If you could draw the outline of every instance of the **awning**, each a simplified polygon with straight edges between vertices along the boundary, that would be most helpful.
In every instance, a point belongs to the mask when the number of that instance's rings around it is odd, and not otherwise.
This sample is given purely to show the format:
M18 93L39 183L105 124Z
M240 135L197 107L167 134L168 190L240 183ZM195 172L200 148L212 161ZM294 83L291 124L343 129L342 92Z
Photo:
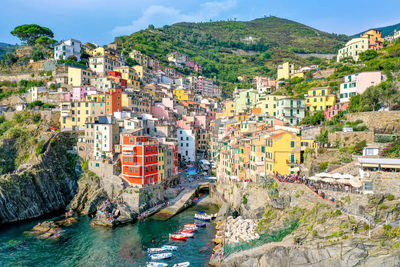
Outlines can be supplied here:
M350 184L354 187L361 187L362 185L362 183L360 179L358 178L360 177L354 177L350 179Z

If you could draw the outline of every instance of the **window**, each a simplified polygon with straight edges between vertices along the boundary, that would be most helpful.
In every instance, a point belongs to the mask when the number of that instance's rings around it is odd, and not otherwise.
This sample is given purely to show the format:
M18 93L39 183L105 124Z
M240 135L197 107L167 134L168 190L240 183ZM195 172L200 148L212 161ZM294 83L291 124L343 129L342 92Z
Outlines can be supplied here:
M295 146L295 142L293 141L291 141L291 147L293 148Z

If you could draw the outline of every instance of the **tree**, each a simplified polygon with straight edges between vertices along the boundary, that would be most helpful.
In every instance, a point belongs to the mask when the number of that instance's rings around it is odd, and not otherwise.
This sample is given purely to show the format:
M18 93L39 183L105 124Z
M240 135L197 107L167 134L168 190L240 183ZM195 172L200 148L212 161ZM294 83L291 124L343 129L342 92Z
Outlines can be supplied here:
M46 57L44 52L40 49L34 49L32 53L32 58L35 62L40 60L44 60L45 58Z
M77 57L73 55L69 56L67 59L68 61L72 61L77 62Z
M154 30L155 28L156 27L152 24L148 25L148 27L149 30Z
M137 65L139 65L136 61L129 57L125 60L125 64L130 67Z
M21 41L26 42L30 45L34 44L36 40L43 36L54 38L54 33L48 28L40 26L36 24L25 24L23 25L18 26L10 33L13 35L19 38Z
M378 52L374 50L367 50L359 54L359 59L362 61L368 61L373 59L377 57L378 56Z
M46 36L43 36L39 37L39 38L35 40L35 44L36 44L44 46L50 46L56 43L57 43L57 41L53 39Z

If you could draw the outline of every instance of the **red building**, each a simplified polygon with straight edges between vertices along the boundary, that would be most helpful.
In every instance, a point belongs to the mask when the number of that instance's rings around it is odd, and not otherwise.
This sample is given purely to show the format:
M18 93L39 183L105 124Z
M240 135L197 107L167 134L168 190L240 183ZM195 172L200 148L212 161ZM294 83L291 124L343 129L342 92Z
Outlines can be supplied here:
M158 152L159 146L158 141L154 140L146 136L134 136L128 133L121 134L120 142L121 156L121 171L124 178L132 184L141 186L158 183Z
M122 110L122 89L120 88L111 88L113 89L109 89L109 91L105 93L105 100L106 104L105 107L105 111L106 115L110 115L113 116L114 112L118 112Z
M346 103L335 103L334 106L327 108L325 112L324 110L324 114L325 120L330 120L336 115L340 112L338 111L343 111L347 110L348 106L349 106L349 102L344 102Z
M123 79L121 74L120 72L112 71L113 72L108 72L107 77L109 79L113 80L113 83L119 87L126 88L127 86L127 80Z

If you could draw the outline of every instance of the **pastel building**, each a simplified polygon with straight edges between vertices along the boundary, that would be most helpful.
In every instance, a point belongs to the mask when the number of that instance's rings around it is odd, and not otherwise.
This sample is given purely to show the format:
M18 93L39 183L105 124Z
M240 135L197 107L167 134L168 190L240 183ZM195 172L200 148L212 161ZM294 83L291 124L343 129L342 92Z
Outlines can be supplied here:
M54 59L57 60L62 59L66 59L71 56L75 56L77 58L77 62L81 60L81 42L77 40L73 39L70 39L62 42L54 47Z
M103 158L113 158L115 144L119 144L119 126L117 123L115 118L110 116L99 116L92 122L86 122L86 128L92 128L94 147L93 155L96 159ZM89 134L89 132L86 133Z
M307 111L324 111L328 108L333 106L336 102L336 95L335 95L331 93L331 88L325 87L321 88L312 88L308 90L308 93L305 98L305 103Z
M344 48L340 49L339 49L337 57L337 62L339 62L343 59L348 57L352 57L354 61L356 61L357 62L359 58L359 54L369 49L369 41L368 37L362 37L358 38L355 38L347 42Z
M188 162L195 162L196 160L196 134L195 130L189 129L178 128L177 130L178 146L178 152L181 156L181 160Z
M141 187L144 186L158 183L158 158L159 144L157 140L154 140L147 136L137 136L133 133L127 132L120 135L120 149L121 153L120 157L121 161L121 176L133 185Z
M83 101L85 100L87 96L89 96L97 94L97 92L95 88L94 87L86 86L76 86L78 87L73 87L70 92L63 94L63 101L73 101L78 102Z
M111 115L111 116L115 113L113 112L118 112L122 111L122 89L120 88L114 88L116 89L111 89L107 92L105 94L105 114L107 115Z
M349 102L346 102L342 103L336 103L331 107L328 108L324 113L325 120L330 120L335 116L341 111L346 111L349 105Z
M368 38L369 42L369 49L378 50L382 49L383 47L383 42L384 40L382 36L382 30L373 29L369 30L360 36Z
M305 104L304 99L284 98L282 98L276 102L277 107L276 110L276 118L292 125L297 125L305 116Z
M68 67L68 84L74 86L89 85L90 83L90 81L93 76L93 74L91 70L90 69L74 67Z
M344 82L340 86L340 102L343 103L349 102L351 97L356 95L361 94L369 87L379 85L385 79L380 71L373 71L369 72L365 72L349 75L344 77Z

